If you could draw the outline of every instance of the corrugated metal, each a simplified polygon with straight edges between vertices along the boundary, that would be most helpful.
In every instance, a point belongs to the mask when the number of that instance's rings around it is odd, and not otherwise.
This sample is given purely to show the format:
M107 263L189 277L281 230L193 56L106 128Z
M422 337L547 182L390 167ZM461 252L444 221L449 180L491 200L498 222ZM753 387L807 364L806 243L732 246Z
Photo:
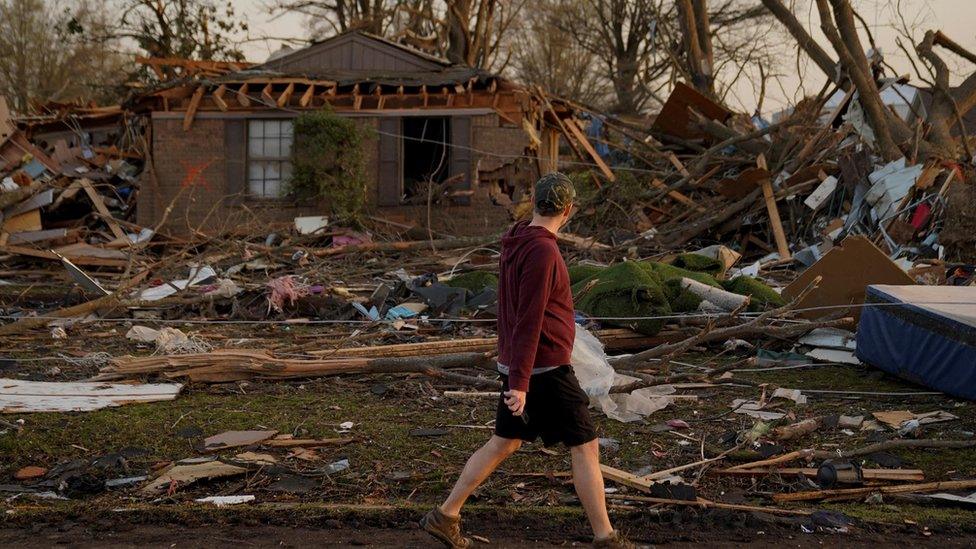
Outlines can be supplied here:
M379 122L379 163L377 173L377 206L399 206L402 192L401 173L399 158L401 145L401 118L381 118Z

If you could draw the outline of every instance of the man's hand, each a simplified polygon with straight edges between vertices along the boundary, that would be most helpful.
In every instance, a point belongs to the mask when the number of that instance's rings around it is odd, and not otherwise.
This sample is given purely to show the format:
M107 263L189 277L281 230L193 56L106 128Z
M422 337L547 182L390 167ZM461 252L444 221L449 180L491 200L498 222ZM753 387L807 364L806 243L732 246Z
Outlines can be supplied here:
M506 405L515 416L520 416L523 414L526 402L526 391L510 390L505 392L504 393L504 402Z

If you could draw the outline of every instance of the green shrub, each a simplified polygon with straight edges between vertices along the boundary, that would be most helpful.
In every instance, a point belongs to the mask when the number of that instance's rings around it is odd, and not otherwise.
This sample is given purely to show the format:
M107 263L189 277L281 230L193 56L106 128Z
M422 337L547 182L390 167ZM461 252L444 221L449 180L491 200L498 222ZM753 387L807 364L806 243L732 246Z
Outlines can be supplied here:
M365 206L366 192L365 158L363 144L366 134L352 119L340 117L330 110L326 109L302 114L294 120L294 140L292 150L293 173L289 186L289 193L298 199L326 199L333 214L339 222L355 221Z

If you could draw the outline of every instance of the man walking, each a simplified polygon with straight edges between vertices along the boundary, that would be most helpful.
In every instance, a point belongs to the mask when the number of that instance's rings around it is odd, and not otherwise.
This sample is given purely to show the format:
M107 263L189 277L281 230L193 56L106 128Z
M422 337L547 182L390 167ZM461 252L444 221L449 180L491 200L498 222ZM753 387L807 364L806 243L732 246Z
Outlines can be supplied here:
M565 175L555 172L544 176L535 184L533 220L516 223L502 239L498 296L498 368L503 384L496 417L495 433L490 440L470 457L446 501L423 517L421 527L451 548L469 547L470 540L461 534L459 513L466 499L502 462L519 448L523 441L533 441L540 437L546 447L561 442L570 448L574 486L593 530L595 547L631 547L612 528L607 514L603 480L599 465L599 445L588 409L588 398L574 375L570 363L575 334L574 310L568 272L557 245L556 234L569 218L575 197L574 185Z

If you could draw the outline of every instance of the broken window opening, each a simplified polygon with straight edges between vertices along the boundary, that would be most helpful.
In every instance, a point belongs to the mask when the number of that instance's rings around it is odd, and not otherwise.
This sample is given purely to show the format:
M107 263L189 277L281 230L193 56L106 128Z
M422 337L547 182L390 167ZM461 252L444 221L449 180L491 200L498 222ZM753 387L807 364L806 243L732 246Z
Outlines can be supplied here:
M248 121L248 197L266 199L282 198L287 189L287 184L292 174L291 151L293 139L293 121L289 119L259 119Z
M403 158L402 166L403 196L408 199L419 194L426 194L428 185L441 183L447 178L450 161L450 120L446 117L429 118L425 117L403 117L401 126Z

